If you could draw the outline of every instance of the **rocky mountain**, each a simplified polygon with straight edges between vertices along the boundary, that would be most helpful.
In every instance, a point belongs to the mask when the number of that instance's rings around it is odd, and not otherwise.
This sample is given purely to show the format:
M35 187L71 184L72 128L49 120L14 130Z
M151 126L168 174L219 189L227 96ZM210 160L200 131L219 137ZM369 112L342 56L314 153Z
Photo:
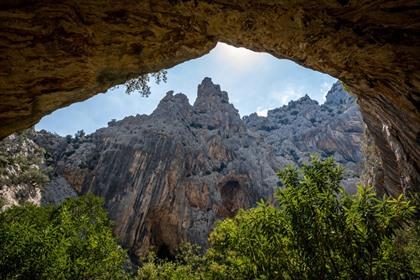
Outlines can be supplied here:
M4 210L15 205L20 205L24 203L32 203L38 205L49 203L58 203L68 197L77 195L73 188L69 185L63 177L52 173L53 167L53 163L43 147L35 143L34 139L38 138L38 133L31 129L11 135L0 142L0 211Z
M172 254L182 241L194 242L205 246L208 234L217 220L233 216L238 209L252 207L260 198L270 199L278 180L272 167L277 162L270 148L262 142L259 135L248 130L235 108L229 102L227 92L221 91L220 86L214 84L206 77L198 87L198 95L194 105L190 105L186 95L168 92L150 116L142 115L128 117L120 121L110 122L107 128L100 129L93 134L76 139L66 139L44 132L40 132L36 141L48 150L56 162L56 172L64 177L81 194L90 192L104 197L111 217L116 222L114 230L124 245L137 255L142 255L154 246L161 255Z
M340 82L336 82L327 94L325 103L321 105L307 95L280 108L268 111L267 117L260 117L255 113L243 118L246 125L250 130L258 133L265 143L274 149L275 155L282 163L291 163L299 165L309 160L311 154L318 154L322 157L333 156L335 160L345 168L345 178L343 182L348 192L353 192L362 172L362 164L361 141L363 133L363 121L358 107L355 98L347 93ZM274 166L275 170L284 166Z
M327 100L322 106L306 96L285 106L269 111L267 117L261 117L254 114L241 119L237 111L229 101L228 95L212 82L210 78L205 78L199 86L195 103L191 106L186 96L180 93L168 92L151 115L140 115L127 117L119 121L111 121L108 126L88 135L79 132L75 137L63 137L44 131L35 133L32 137L34 144L44 148L48 164L53 167L52 176L56 192L48 196L51 203L70 195L67 191L70 184L79 195L89 192L104 197L111 219L115 221L114 231L124 245L136 256L144 255L149 249L154 248L160 256L172 255L181 242L188 241L206 246L208 234L217 220L234 215L238 209L253 207L260 198L271 200L274 188L280 184L275 174L277 170L290 163L299 165L308 160L311 153L318 153L322 156L332 156L346 168L346 186L350 192L361 171L360 139L363 131L360 113L354 99L345 92L340 83L335 84L327 95Z

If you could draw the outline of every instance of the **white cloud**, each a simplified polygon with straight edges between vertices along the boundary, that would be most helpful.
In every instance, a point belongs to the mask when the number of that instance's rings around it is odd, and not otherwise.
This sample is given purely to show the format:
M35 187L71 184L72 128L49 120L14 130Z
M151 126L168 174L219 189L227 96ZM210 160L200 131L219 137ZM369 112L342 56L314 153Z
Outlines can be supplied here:
M321 99L321 103L324 103L326 100L326 96L328 92L331 88L333 83L331 83L324 81L321 85L320 89L321 95L322 96Z
M276 107L288 104L289 101L296 100L305 95L305 91L304 87L289 87L291 86L287 87L283 90L279 90L273 91L270 94L270 98L271 98L277 102Z
M256 112L258 116L267 117L268 111L271 109L267 108L257 107L257 108Z

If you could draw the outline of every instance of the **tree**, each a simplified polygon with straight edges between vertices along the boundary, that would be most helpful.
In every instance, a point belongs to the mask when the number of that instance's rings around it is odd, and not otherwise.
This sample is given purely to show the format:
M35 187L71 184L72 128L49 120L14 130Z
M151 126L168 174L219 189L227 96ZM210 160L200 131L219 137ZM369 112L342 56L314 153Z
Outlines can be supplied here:
M86 135L86 134L83 129L82 130L78 130L75 134L75 141L82 140L83 140Z
M131 79L125 82L124 85L126 88L126 94L130 94L134 92L139 92L141 96L146 97L148 97L151 93L150 87L149 85L150 77L153 77L155 79L155 83L158 84L161 82L166 82L167 80L167 72L166 70L162 70L157 72L149 74L145 74L141 75L137 78Z
M146 258L142 266L138 271L136 280L179 280L183 279L196 280L206 279L204 272L205 264L205 259L199 255L199 247L186 243L180 245L179 252L175 260L171 261L165 260L159 260L152 251Z
M0 279L122 279L126 277L123 267L126 254L117 243L112 234L109 218L103 208L103 200L92 195L87 195L82 197L69 199L59 207L47 206L40 207L29 204L19 207L13 207L0 214Z
M211 247L206 256L212 278L217 279L415 279L419 276L412 265L409 255L398 249L395 239L399 231L408 225L414 214L416 208L401 196L395 199L388 197L379 200L372 189L359 187L357 195L352 196L345 193L339 183L342 177L342 170L330 158L324 161L313 159L311 165L304 165L300 171L292 167L288 167L278 174L286 188L277 190L276 196L278 207L262 203L253 209L239 212L235 218L223 221L215 228L210 237Z

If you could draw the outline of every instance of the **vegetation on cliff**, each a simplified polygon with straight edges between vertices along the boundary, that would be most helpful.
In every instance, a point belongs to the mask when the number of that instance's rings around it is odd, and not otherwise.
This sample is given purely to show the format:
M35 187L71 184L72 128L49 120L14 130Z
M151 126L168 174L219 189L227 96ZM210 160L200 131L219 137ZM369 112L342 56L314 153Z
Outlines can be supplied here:
M37 187L42 187L49 181L48 170L42 166L45 160L45 150L34 143L30 138L31 130L27 130L6 138L0 142L0 185L8 185L31 184Z
M45 189L50 180L50 175L51 169L46 164L46 150L39 146L31 139L34 132L33 130L27 130L22 132L11 135L0 142L0 197L2 201L0 204L0 211L5 209L13 205L19 205L25 202L31 202L35 204L39 204L41 197L41 191Z

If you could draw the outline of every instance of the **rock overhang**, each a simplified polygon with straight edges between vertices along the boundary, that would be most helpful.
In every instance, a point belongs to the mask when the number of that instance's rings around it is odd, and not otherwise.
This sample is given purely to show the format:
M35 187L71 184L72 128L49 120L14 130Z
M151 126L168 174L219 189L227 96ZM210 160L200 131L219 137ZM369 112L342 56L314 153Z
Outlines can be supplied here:
M404 191L420 189L420 150L418 144L420 132L419 94L420 90L419 60L420 50L419 24L420 10L416 1L384 1L366 2L332 1L303 1L235 0L227 2L189 1L143 1L127 6L125 1L78 1L69 0L58 3L51 1L35 2L7 1L0 3L0 34L3 38L0 44L0 137L31 126L43 116L61 107L83 100L137 75L157 71L205 54L219 41L291 59L300 64L329 74L342 80L357 97L366 123L379 149L384 168L384 189Z

